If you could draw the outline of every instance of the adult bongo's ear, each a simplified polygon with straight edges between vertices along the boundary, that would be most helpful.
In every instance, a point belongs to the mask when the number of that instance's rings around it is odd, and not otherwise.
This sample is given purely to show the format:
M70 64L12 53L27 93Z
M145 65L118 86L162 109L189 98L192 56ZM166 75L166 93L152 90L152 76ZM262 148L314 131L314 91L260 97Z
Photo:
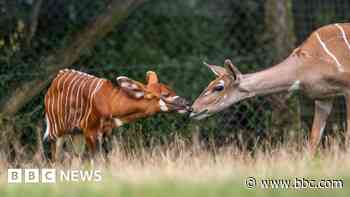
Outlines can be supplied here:
M117 83L121 89L125 92L130 96L136 99L140 99L144 97L145 93L142 87L136 83L132 80L127 77L123 76L121 76L116 79Z
M234 75L234 77L236 81L236 83L239 83L240 82L242 78L242 74L236 66L232 63L230 59L226 59L224 63L224 64L227 69L227 71L228 69L233 77Z
M227 70L223 67L209 64L205 62L202 63L205 65L218 77L225 75L229 74L228 73Z

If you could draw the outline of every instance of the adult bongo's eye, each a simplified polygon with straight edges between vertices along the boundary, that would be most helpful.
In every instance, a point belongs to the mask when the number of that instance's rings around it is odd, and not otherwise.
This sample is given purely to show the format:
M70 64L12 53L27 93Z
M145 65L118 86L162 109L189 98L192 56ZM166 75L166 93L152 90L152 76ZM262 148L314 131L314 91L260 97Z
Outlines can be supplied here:
M224 90L224 86L223 85L219 85L214 87L214 91L220 91Z

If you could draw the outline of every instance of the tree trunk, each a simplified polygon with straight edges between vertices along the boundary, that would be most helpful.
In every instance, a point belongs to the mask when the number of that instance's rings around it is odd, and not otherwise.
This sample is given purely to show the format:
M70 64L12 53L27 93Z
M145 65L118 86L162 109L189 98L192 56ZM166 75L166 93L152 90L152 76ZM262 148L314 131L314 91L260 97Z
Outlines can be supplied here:
M37 29L38 21L43 0L35 0L32 11L30 15L29 21L27 23L27 28L26 30L28 35L26 39L26 46L29 47L30 47L31 41L35 34Z
M296 39L294 33L293 15L292 10L292 0L265 0L265 21L269 35L274 39L272 43L274 52L276 57L274 60L276 61L280 61L284 58L291 53L295 46L295 41Z
M98 40L104 37L108 33L112 31L114 26L123 21L129 14L133 10L147 0L113 0L104 13L96 18L92 23L87 25L82 31L76 34L71 45L59 49L44 59L41 63L43 70L43 75L31 81L26 81L22 83L17 87L8 95L2 98L0 105L0 113L7 115L12 115L16 113L34 97L40 93L49 83L60 69L68 67L78 59L84 50L88 50L93 48Z
M295 43L296 39L294 33L294 29L292 7L292 0L265 0L265 21L267 28L267 32L272 41L271 44L271 51L273 55L273 62L277 63L286 58L292 51L295 47ZM277 131L284 129L300 129L300 115L299 102L297 97L292 98L287 102L285 94L278 94L271 97L273 110L272 117L272 127Z

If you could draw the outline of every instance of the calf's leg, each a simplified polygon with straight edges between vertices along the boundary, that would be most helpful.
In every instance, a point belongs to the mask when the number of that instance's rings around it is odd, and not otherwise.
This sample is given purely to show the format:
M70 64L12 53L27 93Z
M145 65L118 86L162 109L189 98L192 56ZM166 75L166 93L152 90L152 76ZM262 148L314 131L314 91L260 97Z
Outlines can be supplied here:
M65 140L65 136L61 136L63 137L59 137L56 139L55 148L54 160L57 162L61 162L63 159L63 147Z
M96 152L97 143L96 145L97 137L97 135L96 130L88 129L87 128L85 135L84 133L85 137L86 143L88 147L88 151L89 153L90 159L95 158Z

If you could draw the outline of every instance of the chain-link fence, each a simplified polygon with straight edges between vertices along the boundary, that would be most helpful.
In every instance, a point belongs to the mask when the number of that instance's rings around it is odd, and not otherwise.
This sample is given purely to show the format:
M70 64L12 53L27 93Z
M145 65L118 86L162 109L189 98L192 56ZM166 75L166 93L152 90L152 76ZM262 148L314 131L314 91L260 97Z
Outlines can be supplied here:
M283 57L276 57L276 49L273 44L275 37L268 30L270 25L266 20L273 11L273 7L267 12L266 5L268 1L256 0L239 1L235 0L199 0L177 1L149 0L127 13L121 13L128 16L119 20L110 33L102 38L97 37L94 46L81 51L71 67L92 74L113 80L121 74L137 80L144 81L146 70L154 70L159 74L161 81L168 84L176 90L178 94L194 100L215 76L203 65L202 61L222 65L225 58L230 57L243 73L256 71L270 66ZM74 42L75 37L107 9L115 1L111 0L96 1L92 0L79 1L59 0L1 0L0 5L1 18L0 43L0 92L1 98L15 99L9 96L21 84L46 77L46 59L49 57L54 59L56 52ZM137 133L147 137L170 135L175 132L190 136L194 130L198 130L204 139L214 136L221 143L240 132L255 137L269 135L275 106L281 107L272 97L258 97L240 103L207 120L200 122L189 121L186 117L175 115L160 115L128 125L114 132L119 133ZM291 12L289 20L293 23L292 28L287 30L295 36L296 44L300 44L310 32L325 24L348 21L350 2L342 0L331 1L323 0L288 1L286 12ZM47 87L40 94L33 96L16 115L16 120L21 120L18 131L24 141L33 133L33 125L43 117L43 96ZM298 105L302 115L302 122L310 123L312 112L312 103L301 99ZM335 117L343 128L342 119L344 112L339 112ZM282 102L282 108L287 111L291 106ZM300 131L310 124L299 124Z

